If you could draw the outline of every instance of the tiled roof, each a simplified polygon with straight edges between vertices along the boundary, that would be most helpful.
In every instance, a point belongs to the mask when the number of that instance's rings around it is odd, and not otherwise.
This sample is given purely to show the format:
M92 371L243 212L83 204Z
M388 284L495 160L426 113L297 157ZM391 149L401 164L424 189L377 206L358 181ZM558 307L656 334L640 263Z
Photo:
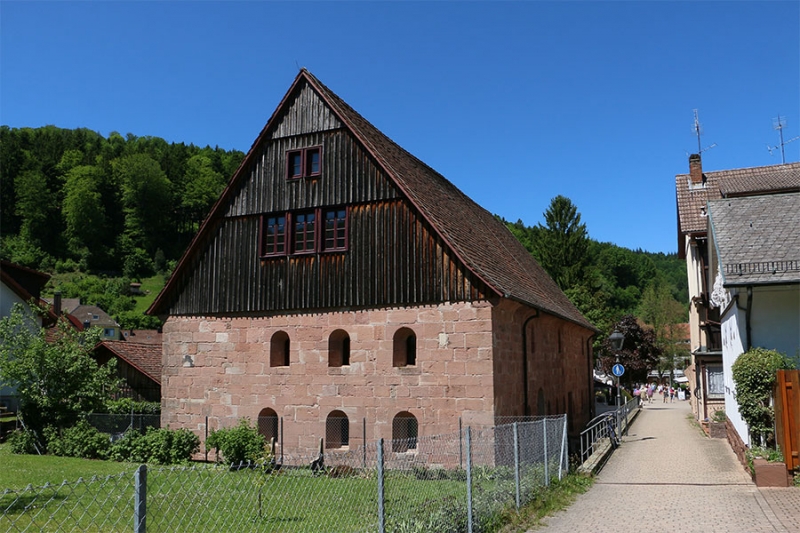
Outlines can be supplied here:
M708 201L726 197L763 194L778 192L800 191L800 162L779 165L704 172L705 183L696 185L691 183L689 174L676 175L676 190L678 207L679 231L684 234L707 232L706 210Z
M107 313L97 306L93 305L81 305L75 308L71 314L83 323L85 322L89 322L90 326L105 327L118 327L118 325ZM96 315L97 319L94 318Z
M594 328L568 299L557 285L506 227L489 212L478 205L444 177L391 140L306 70L301 73L312 85L392 177L409 199L429 221L467 266L488 285L502 296L519 301L592 329Z
M71 313L81 305L80 298L62 298L61 302L61 306L62 312ZM54 298L43 298L46 302L52 305L54 302Z
M728 198L712 201L709 205L710 226L725 285L776 283L800 283L800 193L787 193L747 197Z
M157 330L122 330L123 340L135 343L152 344L156 344L161 345L162 341L162 333Z
M141 372L160 385L162 372L162 346L154 344L140 343L125 341L104 341L98 345L109 350L119 358L123 360Z

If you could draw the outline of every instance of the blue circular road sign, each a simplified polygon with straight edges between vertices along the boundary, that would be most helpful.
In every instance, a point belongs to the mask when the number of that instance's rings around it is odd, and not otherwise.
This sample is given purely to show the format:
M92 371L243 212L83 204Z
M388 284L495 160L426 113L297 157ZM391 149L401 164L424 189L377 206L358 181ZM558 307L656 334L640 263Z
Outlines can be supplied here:
M616 377L620 377L624 374L625 370L624 366L618 363L613 366L612 371L612 372Z

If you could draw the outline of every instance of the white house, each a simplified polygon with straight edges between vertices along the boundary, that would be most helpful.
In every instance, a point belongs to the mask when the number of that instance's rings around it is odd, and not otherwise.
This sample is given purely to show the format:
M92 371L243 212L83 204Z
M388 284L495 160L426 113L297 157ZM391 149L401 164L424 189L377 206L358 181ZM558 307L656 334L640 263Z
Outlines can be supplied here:
M709 274L714 277L713 290L710 296L710 305L719 309L721 325L725 407L727 416L744 444L750 446L748 429L738 410L731 368L737 358L751 347L771 349L793 356L800 351L800 192L725 198L708 201L709 239Z

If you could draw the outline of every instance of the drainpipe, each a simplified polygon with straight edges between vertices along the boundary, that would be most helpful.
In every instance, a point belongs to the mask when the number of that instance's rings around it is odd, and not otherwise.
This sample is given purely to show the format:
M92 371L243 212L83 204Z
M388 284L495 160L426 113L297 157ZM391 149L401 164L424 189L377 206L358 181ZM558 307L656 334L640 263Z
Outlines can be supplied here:
M522 327L522 340L523 346L522 355L523 401L523 413L526 417L531 416L528 393L528 370L527 335L527 327L529 322L534 319L539 317L539 311L535 310L535 314L527 318Z
M751 317L752 301L753 295L752 286L747 286L747 306L745 311L746 313L746 346L745 351L748 351L751 347Z
M586 341L586 346L589 363L589 370L588 374L589 388L590 414L589 420L592 420L596 415L596 400L594 390L594 372L595 364L593 354L593 340L598 334L591 334Z

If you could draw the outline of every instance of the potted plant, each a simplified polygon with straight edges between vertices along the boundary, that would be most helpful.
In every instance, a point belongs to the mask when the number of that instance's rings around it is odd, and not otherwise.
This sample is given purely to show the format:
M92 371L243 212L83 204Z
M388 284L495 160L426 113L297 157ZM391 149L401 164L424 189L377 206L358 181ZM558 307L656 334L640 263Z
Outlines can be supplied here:
M758 487L789 487L792 481L791 477L784 462L780 450L762 447L755 447L747 450L747 457L750 468L751 475Z

